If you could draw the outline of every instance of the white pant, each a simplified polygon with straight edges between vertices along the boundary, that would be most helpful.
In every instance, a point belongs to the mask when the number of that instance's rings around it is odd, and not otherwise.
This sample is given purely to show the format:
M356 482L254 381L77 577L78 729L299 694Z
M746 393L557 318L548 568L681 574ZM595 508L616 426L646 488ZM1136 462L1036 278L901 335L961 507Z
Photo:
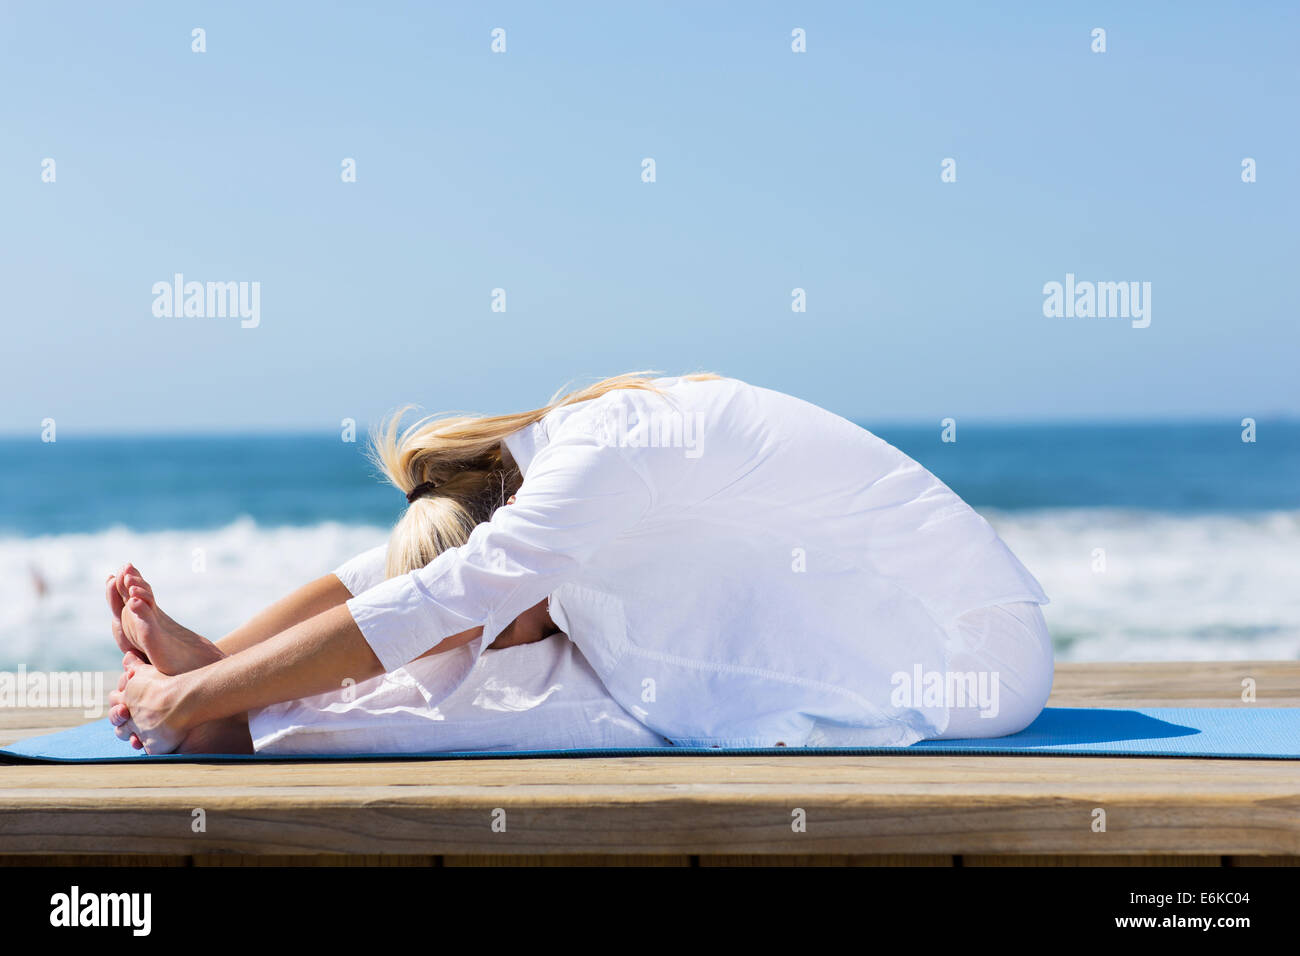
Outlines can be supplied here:
M456 669L469 659L468 648L420 658L395 671L338 691L250 711L248 723L256 752L271 754L393 753L551 749L668 747L668 742L632 717L614 700L574 644L559 634L543 641L483 652L458 688L434 707L428 690L457 677Z
M255 749L266 754L393 753L551 749L671 747L665 739L643 725L613 700L576 646L560 634L540 642L484 652L455 691L436 706L429 704L439 683L454 681L470 657L466 649L420 658L393 672L339 691L250 711L249 723ZM974 610L960 617L949 638L949 671L980 673L997 680L997 713L985 717L976 706L950 708L947 729L934 738L995 737L1020 731L1037 716L1050 692L1054 668L1051 641L1038 604L1017 603ZM893 728L831 728L818 724L808 744L824 746L906 745L914 738L898 739Z
M1005 736L1022 730L1038 716L1046 702L1053 684L1054 666L1052 642L1039 605L1025 601L970 611L958 618L949 649L949 671L996 675L997 693L996 714L983 716L979 707L971 706L950 708L948 727L936 739L984 738Z

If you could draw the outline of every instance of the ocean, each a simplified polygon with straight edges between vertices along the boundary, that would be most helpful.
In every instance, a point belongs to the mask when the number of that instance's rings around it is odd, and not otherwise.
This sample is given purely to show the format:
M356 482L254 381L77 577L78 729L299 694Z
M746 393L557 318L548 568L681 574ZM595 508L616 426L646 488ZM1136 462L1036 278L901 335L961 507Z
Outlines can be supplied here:
M1300 421L1260 421L1255 443L1243 442L1237 421L1212 423L1142 424L959 425L956 442L942 443L939 428L866 426L922 463L984 514L1040 581L1053 602L1044 609L1061 660L1300 659ZM377 480L362 444L319 435L244 435L238 436L23 439L0 439L0 572L9 583L0 610L0 667L59 670L117 667L120 657L109 636L102 581L126 561L133 561L154 584L161 606L178 621L214 639L296 586L383 540L405 503L399 492Z

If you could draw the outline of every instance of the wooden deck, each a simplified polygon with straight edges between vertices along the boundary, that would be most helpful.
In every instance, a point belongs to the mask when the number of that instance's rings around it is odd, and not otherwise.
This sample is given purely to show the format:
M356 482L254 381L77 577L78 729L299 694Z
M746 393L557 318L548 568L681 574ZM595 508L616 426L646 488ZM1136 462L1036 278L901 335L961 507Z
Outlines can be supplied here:
M681 757L229 765L0 765L0 865L119 863L161 865L374 864L432 866L492 864L805 865L1295 865L1300 859L1300 761L1075 757ZM1199 664L1059 664L1051 704L1058 706L1300 706L1300 662ZM0 709L0 744L82 722L78 711ZM1257 681L1257 703L1239 700L1245 676ZM1106 832L1093 832L1094 810L1105 810ZM802 809L807 830L797 833L791 822ZM202 812L207 828L195 833L196 810Z

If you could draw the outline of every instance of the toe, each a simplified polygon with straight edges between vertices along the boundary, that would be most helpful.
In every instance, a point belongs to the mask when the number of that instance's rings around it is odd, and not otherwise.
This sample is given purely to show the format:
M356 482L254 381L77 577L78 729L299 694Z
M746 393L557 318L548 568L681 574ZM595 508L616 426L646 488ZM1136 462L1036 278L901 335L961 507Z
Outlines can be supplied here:
M122 615L124 604L116 588L114 581L110 579L107 585L106 596L111 612L110 631L115 643L121 651L128 652L131 648L131 642L123 628Z
M142 574L133 564L128 564L123 576L125 582L128 587L132 586L147 587L147 583Z
M153 595L152 587L140 572L133 570L127 574L127 582L129 586L140 587L151 596Z
M118 589L116 575L110 575L106 581L105 588L105 595L112 616L110 624L110 628L113 638L120 650L127 651L131 645L123 629L121 617L124 606L124 600Z
M121 594L118 589L118 579L116 575L109 575L105 584L105 596L110 608L115 616L120 616L123 603L123 599Z
M128 594L133 598L143 602L149 606L153 607L153 597L152 593L142 586L133 584L128 587Z

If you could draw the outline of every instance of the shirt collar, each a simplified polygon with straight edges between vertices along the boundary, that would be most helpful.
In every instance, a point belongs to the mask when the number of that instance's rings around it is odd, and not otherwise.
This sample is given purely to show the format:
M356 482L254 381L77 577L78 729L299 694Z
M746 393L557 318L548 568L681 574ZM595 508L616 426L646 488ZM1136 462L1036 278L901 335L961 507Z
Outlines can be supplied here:
M503 441L523 476L536 454L548 444L548 437L544 421L538 421L505 437Z

